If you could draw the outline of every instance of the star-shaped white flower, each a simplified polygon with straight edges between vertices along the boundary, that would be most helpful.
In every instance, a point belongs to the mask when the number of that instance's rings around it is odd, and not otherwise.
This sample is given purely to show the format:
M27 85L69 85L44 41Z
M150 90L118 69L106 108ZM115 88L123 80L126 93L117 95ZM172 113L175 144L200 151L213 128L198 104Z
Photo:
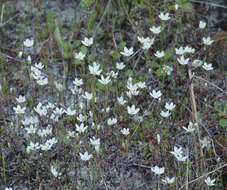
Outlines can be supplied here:
M115 118L110 118L107 120L107 124L110 126L115 125L117 123L117 119Z
M177 58L177 60L179 63L179 64L183 65L187 65L189 61L189 58L186 59L183 55L179 58Z
M88 154L87 150L85 153L79 153L81 160L86 161L88 161L93 157L92 154Z
M168 118L171 114L168 109L167 111L162 110L160 113L161 116L165 118Z
M213 44L214 40L211 40L210 36L206 37L208 38L204 37L203 37L202 41L203 39L203 44L209 46Z
M163 13L162 11L159 15L159 18L163 21L167 21L171 19L171 16L170 18L169 13Z
M208 177L204 180L208 187L209 186L215 186L215 183L216 179L212 179L209 177Z
M133 106L127 106L127 110L129 115L136 115L140 110L140 108L136 108L135 105L131 105Z
M165 55L164 51L156 51L155 55L154 53L155 57L160 58L164 57Z
M161 27L160 26L154 27L156 26L152 26L149 30L154 34L159 34L161 31Z
M155 174L159 176L163 174L164 174L165 169L166 168L162 167L155 166L151 168L151 171L155 173Z
M130 132L129 128L123 128L122 130L121 128L121 132L124 136L128 136L130 133Z
M125 64L122 62L119 63L118 61L116 64L116 68L119 70L123 70L125 68Z
M19 105L15 106L17 107L13 107L13 111L14 110L16 114L24 114L26 109L26 107L22 107Z
M162 178L162 182L166 184L173 184L175 181L175 177L169 178L171 177L166 176L163 180Z
M214 69L213 68L212 64L207 64L209 63L204 62L202 66L202 68L206 70L206 71L210 71Z
M176 106L173 102L167 103L169 102L166 102L165 107L167 110L172 111Z
M192 123L190 120L188 127L187 128L183 126L183 128L186 132L191 133L195 131L195 125L196 127L197 123Z
M100 64L99 64L95 62L94 61L92 65L89 65L89 70L92 75L100 75L102 71L102 69L100 69Z
M81 41L82 44L88 47L92 45L93 43L93 38L92 37L90 38L85 37L84 40Z
M147 50L148 49L152 46L154 42L154 38L150 39L152 38L146 37L147 38L142 37L138 37L138 41L143 45L142 49Z
M17 97L16 100L19 104L20 103L24 103L26 100L25 96L19 95L18 99Z
M110 83L111 81L110 76L107 76L106 78L102 75L101 74L101 79L98 79L98 80L101 84L106 85Z
M84 126L84 124L82 123L79 125L76 124L76 131L79 133L84 133L88 127L89 126Z
M124 49L121 53L120 51L120 54L126 57L130 57L134 52L133 47L130 48L124 47Z
M155 99L159 99L162 95L161 91L160 90L156 91L157 90L152 90L152 92L150 92L150 96L151 96Z
M80 61L84 60L84 59L86 55L85 53L84 55L84 53L80 51L81 52L77 53L75 51L74 55L75 59L82 60Z
M30 48L34 45L34 40L32 39L26 39L23 43L25 47Z

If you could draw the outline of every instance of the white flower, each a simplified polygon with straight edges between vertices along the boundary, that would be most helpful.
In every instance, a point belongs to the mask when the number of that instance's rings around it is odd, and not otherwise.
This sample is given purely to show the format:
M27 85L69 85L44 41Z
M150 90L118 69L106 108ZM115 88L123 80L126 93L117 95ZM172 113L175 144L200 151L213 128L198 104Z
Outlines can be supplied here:
M32 39L26 39L23 43L25 47L29 48L33 46L34 42L34 40Z
M101 84L106 85L111 82L110 76L107 76L105 79L103 75L101 75L101 79L98 79L98 80Z
M156 53L154 54L157 58L161 58L165 56L165 55L164 51L156 51Z
M209 137L205 137L202 139L200 139L200 142L202 146L202 148L207 148L208 150L211 146L211 141L207 138Z
M117 96L117 100L120 105L124 105L127 101L123 99L125 98L122 96L118 97Z
M193 48L188 46L184 47L180 46L182 47L176 48L175 47L176 54L179 55L184 55L186 53L195 53L195 49Z
M122 62L119 63L118 61L116 64L116 68L119 70L123 70L125 68L125 64Z
M30 151L37 150L41 147L40 146L38 142L37 143L33 143L31 140L30 143L27 147L26 150L28 154Z
M204 36L202 40L203 40L203 44L208 46L213 45L211 44L215 41L213 40L211 40L210 36L206 38Z
M126 57L128 57L132 55L134 53L133 48L134 47L129 48L129 49L126 47L123 48L125 49L121 52L119 53L122 55Z
M77 116L77 120L81 121L79 122L84 122L86 120L86 116L85 116L80 113L78 117Z
M25 115L25 118L22 122L23 125L25 126L29 125L33 125L34 123L34 125L38 123L38 118L36 116L32 117L26 117Z
M170 18L169 13L163 13L162 11L159 15L159 18L163 21L167 21L171 19L171 16Z
M136 83L137 87L142 89L146 88L146 83L144 82L140 82L142 81Z
M109 76L116 79L118 75L118 72L110 71L112 72L107 73L107 76Z
M92 93L85 92L85 93L82 97L88 100L89 102L93 97Z
M18 53L18 57L21 58L23 55L23 51L19 51Z
M161 91L159 90L160 91L152 90L153 91L149 93L150 95L151 96L155 99L159 99L162 95Z
M195 49L191 47L187 46L184 48L184 52L187 53L193 53L191 54L195 53Z
M154 26L149 29L153 34L159 34L161 31L161 27L160 26L156 27Z
M3 190L13 190L13 188L9 187L5 187L5 189Z
M103 112L109 113L110 109L109 105L108 108L107 106L105 110L104 108L100 110Z
M201 60L196 59L196 60L193 61L192 64L193 67L199 67L203 65L203 61Z
M130 132L129 128L123 128L122 130L121 128L121 132L124 136L128 136L130 133Z
M76 110L69 107L65 110L65 112L68 116L72 116L76 114Z
M92 37L90 38L85 37L84 40L81 41L83 45L87 46L88 47L92 45L93 43L93 38Z
M19 95L18 99L17 97L16 100L19 104L20 103L24 103L26 100L25 96Z
M83 155L83 153L79 153L81 160L86 161L90 160L92 158L92 154L88 154L87 150Z
M173 70L173 67L166 65L164 65L163 68L164 72L168 75L172 75L171 74Z
M27 58L27 62L30 63L32 62L32 59L30 55L28 55Z
M95 62L94 61L92 65L89 65L89 70L92 75L100 75L102 71L102 69L100 69L100 64L99 64Z
M46 107L41 104L43 103L38 103L38 105L33 109L41 116L46 116L47 114L47 108Z
M52 174L53 174L54 177L57 177L61 175L61 173L57 171L57 168L52 165L50 169Z
M180 46L182 47L176 48L175 47L175 51L177 55L183 55L185 52L184 47Z
M60 108L56 107L52 114L52 118L51 116L52 119L57 121L60 116L65 113L65 110L62 108Z
M117 119L115 118L109 118L107 121L107 123L109 126L114 125L117 123Z
M30 125L30 127L26 127L25 129L28 135L29 134L35 134L37 129L34 125Z
M204 29L206 26L206 22L202 21L199 22L199 27L200 29Z
M205 62L204 61L202 68L203 66L203 70L204 69L207 71L213 70L213 68L212 64L208 64Z
M81 60L85 60L84 59L86 55L85 53L84 55L84 53L80 51L81 52L77 53L75 51L74 55L75 59Z
M76 131L80 133L84 133L85 131L88 127L89 126L84 126L84 124L82 123L79 125L76 124Z
M151 167L151 171L153 172L157 175L165 174L164 173L165 169L166 168L162 167L154 166L156 167Z
M164 111L162 110L160 113L161 116L165 118L167 118L172 114L168 111L170 110Z
M178 10L179 6L178 4L175 4L174 8L175 6L175 10Z
M189 58L185 59L186 58L182 55L179 59L178 57L177 60L181 65L187 65L189 61Z
M195 125L197 125L197 123L192 123L190 120L188 127L187 128L183 126L183 129L187 131L185 132L191 133L195 131Z
M157 139L157 143L160 144L161 140L161 138L160 134L158 134L156 135Z
M151 46L151 44L152 46L154 42L154 38L150 39L152 38L146 37L147 38L142 37L138 37L138 41L143 45L142 49L146 50L150 48Z
M41 72L40 69L36 68L38 67L31 66L31 74L32 78L35 78L33 79L38 80L43 77Z
M163 180L162 178L162 182L166 184L173 184L175 181L175 177L173 177L171 178L166 176Z
M78 87L82 85L83 85L83 80L78 78L75 78L73 82L74 85Z
M59 83L56 81L54 81L54 84L57 90L61 92L63 91L64 87L61 83Z
M71 131L67 130L67 138L73 137L77 136L76 135L75 131Z
M126 94L131 95L138 95L139 94L138 87L137 83L135 84L132 83L132 78L129 78L127 82L127 88L129 91L130 92Z
M174 147L174 151L170 151L171 155L172 153L176 159L181 162L185 162L186 161L188 157L184 155L182 147L179 147L179 148L175 146Z
M173 102L170 103L166 102L165 107L166 109L170 111L174 109L176 106Z
M93 136L94 137L90 138L90 142L92 146L93 145L97 153L98 151L99 153L100 147L100 141L99 137L98 139Z
M39 63L35 63L35 67L41 70L45 67L44 66L40 61Z
M208 177L204 180L205 182L208 186L215 186L215 183L216 179L212 179L209 177Z
M42 77L44 78L40 78L40 79L36 81L38 85L39 84L41 86L47 85L48 83L48 78L46 77Z
M26 107L22 107L19 105L15 106L17 107L13 107L13 111L14 110L16 114L24 114L26 109Z
M39 129L37 134L42 137L47 136L52 134L52 128L49 126L43 129Z
M53 145L57 143L57 139L54 137L50 139L49 139L43 144L40 145L41 150L46 151L51 149Z
M136 115L140 110L140 108L136 108L135 105L130 106L132 107L128 106L127 107L127 111L129 115Z

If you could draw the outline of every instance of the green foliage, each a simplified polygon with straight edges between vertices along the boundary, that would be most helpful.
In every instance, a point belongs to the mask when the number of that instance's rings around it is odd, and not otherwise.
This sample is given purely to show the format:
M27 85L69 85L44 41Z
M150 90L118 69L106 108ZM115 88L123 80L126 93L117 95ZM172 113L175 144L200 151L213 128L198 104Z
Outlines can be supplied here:
M95 11L91 12L91 13L88 20L88 30L90 31L95 27L96 21L97 13L98 12Z
M215 111L213 115L219 122L219 125L224 128L227 128L227 103L221 102L215 102L214 107Z
M50 34L54 36L54 38L56 41L59 49L63 56L63 58L70 58L72 55L72 45L67 40L63 40L63 38L61 32L61 27L57 20L57 19L54 13L53 12L49 12L47 15L46 19L47 25L48 30Z
M46 17L46 18L47 25L49 32L53 33L55 30L55 18L56 20L55 15L53 12L48 12L47 16Z
M81 8L88 8L92 5L93 1L94 0L81 0L80 2Z
M65 41L63 40L60 30L58 23L57 25L57 20L55 23L54 37L57 43L58 47L60 50L63 56L63 58L70 58L72 54L72 47L70 43L71 42Z
M180 5L183 9L187 11L191 11L193 9L192 5L189 0L176 0L176 3Z

